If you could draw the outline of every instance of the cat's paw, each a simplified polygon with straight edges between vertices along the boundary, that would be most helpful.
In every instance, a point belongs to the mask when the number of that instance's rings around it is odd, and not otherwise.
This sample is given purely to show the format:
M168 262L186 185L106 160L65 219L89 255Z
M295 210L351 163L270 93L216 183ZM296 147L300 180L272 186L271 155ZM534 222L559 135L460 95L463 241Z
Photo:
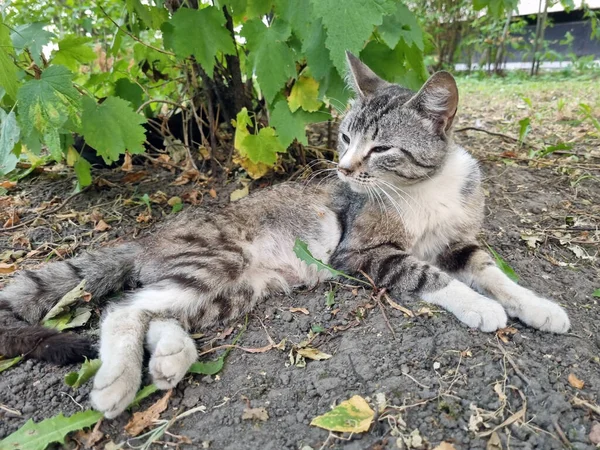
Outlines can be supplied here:
M131 404L134 399L141 382L141 367L136 367L111 366L103 364L97 373L94 379L93 389L90 395L92 406L97 410L103 413L106 418L110 419L119 415Z
M525 301L521 301L519 311L514 315L527 325L542 331L557 333L566 333L570 328L570 321L566 312L562 307L555 303L546 299L532 296Z
M197 360L197 351L194 343L192 339L186 336L184 339L175 339L163 338L158 344L156 349L152 355L149 364L149 370L153 379L154 384L160 389L169 389L175 387L184 376L189 368Z
M480 297L476 303L471 303L468 310L456 316L465 324L472 328L477 328L485 332L492 332L507 326L508 317L503 307L499 303L482 296L478 296Z

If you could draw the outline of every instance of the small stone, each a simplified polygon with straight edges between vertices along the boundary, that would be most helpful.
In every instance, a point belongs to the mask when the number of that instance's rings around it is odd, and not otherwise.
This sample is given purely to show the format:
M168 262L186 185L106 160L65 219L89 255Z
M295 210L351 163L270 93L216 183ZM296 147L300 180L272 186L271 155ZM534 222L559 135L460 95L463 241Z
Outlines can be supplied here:
M213 379L211 376L207 375L201 379L203 383L208 384L212 384L214 380Z
M286 322L291 322L293 319L292 313L289 311L283 311L281 314L281 319Z

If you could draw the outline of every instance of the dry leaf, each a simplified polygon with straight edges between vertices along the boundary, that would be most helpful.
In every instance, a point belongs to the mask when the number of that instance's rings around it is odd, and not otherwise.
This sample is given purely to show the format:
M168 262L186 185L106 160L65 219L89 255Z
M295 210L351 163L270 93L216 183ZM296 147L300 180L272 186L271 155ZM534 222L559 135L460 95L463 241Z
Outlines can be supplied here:
M126 151L123 165L121 166L121 170L128 172L129 172L133 169L132 164L132 159L131 155L127 152Z
M103 232L112 228L111 226L107 224L104 220L99 220L94 229L96 231Z
M584 381L580 380L574 373L570 373L568 376L568 381L571 386L577 389L583 389L584 385L585 385Z
M131 172L124 176L122 180L120 180L124 183L134 183L138 182L147 177L148 173L144 171L140 171L138 172Z
M152 215L146 212L142 212L144 213L140 213L136 219L136 222L141 223L145 223L149 222L152 218Z
M295 351L300 355L311 360L325 360L330 358L333 356L311 347L307 347L305 348L299 348Z
M230 201L232 202L240 199L247 196L249 194L249 190L248 185L246 185L241 188L231 192L230 197Z
M432 450L456 450L456 449L453 445L453 444L443 441L436 447Z
M164 192L159 190L149 196L149 198L152 203L161 204L167 202L168 198L167 194Z
M212 187L209 191L209 195L213 198L217 198L217 193L215 189L213 188Z
M388 303L391 307L400 311L409 317L414 317L414 313L409 309L404 307L393 301L389 295L385 294L386 299Z
M486 450L503 450L502 443L500 438L497 432L493 432L490 437L486 445Z
M348 400L342 402L332 410L324 414L313 419L309 425L316 426L331 431L355 433L359 433L368 431L373 421L374 416L374 412L364 398L356 395Z
M197 190L189 190L182 194L181 199L185 202L193 205L197 205L201 202L201 198L199 201L198 196L202 194Z
M15 271L17 267L16 264L0 263L0 274L9 274Z
M173 390L171 388L164 396L148 408L147 410L134 413L133 418L129 421L125 427L125 431L132 436L138 436L143 430L152 425L154 421L158 419L161 413L167 408L169 400L172 395Z
M498 396L500 401L503 403L507 400L507 398L503 390L503 387L501 383L497 382L494 386L494 390L495 392Z
M8 219L4 224L3 227L6 228L12 227L20 223L20 219L16 212L12 212Z
M423 316L432 317L433 315L433 313L431 309L427 307L422 307L416 312L416 316Z
M298 312L302 313L306 315L308 315L310 314L308 310L305 308L290 308L290 312Z
M200 173L197 169L192 168L184 171L184 172L171 184L176 186L180 185L184 185L190 182L191 181L195 181L199 179L201 174Z
M104 433L100 431L100 427L102 423L102 418L96 424L92 431L85 432L82 430L78 431L76 435L77 440L82 443L86 449L92 448L97 443L104 437Z
M266 421L269 417L267 411L263 406L258 408L247 408L243 411L242 416L242 420L257 420Z
M6 180L1 182L0 183L0 187L1 187L8 190L12 189L17 186L17 182Z
M500 329L496 330L496 335L501 341L505 343L505 344L509 342L510 340L509 336L516 334L519 331L515 328L513 327L508 327Z

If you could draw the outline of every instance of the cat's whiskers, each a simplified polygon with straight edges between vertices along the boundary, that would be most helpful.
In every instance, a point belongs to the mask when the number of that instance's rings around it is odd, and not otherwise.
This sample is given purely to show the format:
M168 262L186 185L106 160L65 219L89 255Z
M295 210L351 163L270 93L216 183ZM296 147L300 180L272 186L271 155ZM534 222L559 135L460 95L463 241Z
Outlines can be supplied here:
M398 216L403 224L406 229L406 224L403 216L401 207L395 199L381 186L377 184L375 184L376 188L380 190L389 200L391 204L397 212Z
M387 194L389 194L384 188L383 186L387 187L398 197L408 206L413 214L416 215L416 211L413 207L413 203L409 202L403 195L404 194L408 195L401 189L394 186L390 183L380 179L375 181L378 184L379 188ZM409 194L409 198L411 198L418 207L417 203Z

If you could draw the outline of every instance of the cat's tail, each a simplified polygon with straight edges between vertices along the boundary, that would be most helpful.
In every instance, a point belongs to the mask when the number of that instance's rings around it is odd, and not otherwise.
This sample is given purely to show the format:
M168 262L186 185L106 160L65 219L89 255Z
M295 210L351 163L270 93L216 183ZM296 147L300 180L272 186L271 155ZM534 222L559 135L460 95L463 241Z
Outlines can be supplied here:
M95 348L87 337L72 333L60 333L56 330L42 326L40 322L51 309L66 294L78 286L82 279L86 279L85 291L90 292L95 305L107 295L137 282L139 271L139 260L142 250L139 244L132 243L117 247L100 249L69 260L47 264L37 270L26 270L19 273L0 293L0 354L9 357L24 355L58 364L65 364L78 361L95 356Z

